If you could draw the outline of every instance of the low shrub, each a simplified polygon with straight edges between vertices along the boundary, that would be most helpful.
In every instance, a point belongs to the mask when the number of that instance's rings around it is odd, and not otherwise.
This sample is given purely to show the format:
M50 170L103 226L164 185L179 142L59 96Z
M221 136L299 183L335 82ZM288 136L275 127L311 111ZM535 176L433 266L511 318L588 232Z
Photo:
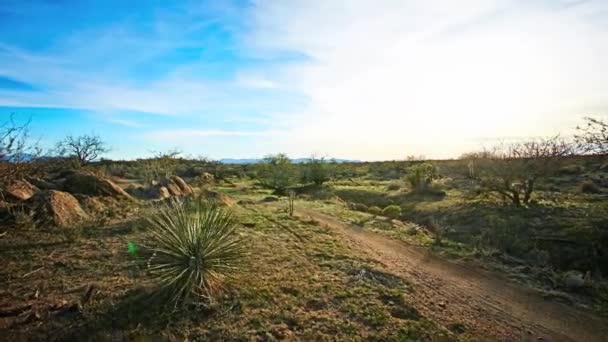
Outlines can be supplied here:
M401 187L402 186L398 183L394 183L396 182L388 184L386 189L389 191L395 191L400 189Z
M148 261L149 272L159 284L161 288L176 305L192 297L200 297L208 301L212 300L213 296L221 287L223 280L237 271L245 251L243 240L235 231L235 221L231 213L214 203L198 199L184 201L172 200L148 219L151 226L152 239L151 256Z
M390 218L399 218L401 215L401 208L397 205L389 205L382 210L382 214Z
M377 216L382 215L382 211L383 212L381 208L377 206L372 206L368 208L368 212L373 215Z
M356 203L350 203L349 205L352 210L366 212L368 211L368 206L364 205L366 204Z
M583 181L580 185L580 190L582 193L593 194L601 193L600 189L594 182L590 180L585 180L587 181Z

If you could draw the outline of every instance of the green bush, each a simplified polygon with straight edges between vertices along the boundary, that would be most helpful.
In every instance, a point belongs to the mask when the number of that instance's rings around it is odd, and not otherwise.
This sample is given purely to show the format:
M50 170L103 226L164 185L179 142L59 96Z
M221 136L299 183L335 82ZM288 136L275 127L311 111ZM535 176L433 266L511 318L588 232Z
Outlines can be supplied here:
M425 191L434 179L438 177L435 166L431 164L427 163L419 163L421 164L416 164L408 168L407 171L406 179L409 183L414 191Z
M377 216L382 215L383 212L381 208L377 206L372 206L368 208L368 212L373 215Z
M290 159L285 154L269 155L260 163L257 166L256 174L261 184L266 187L273 189L278 193L284 193L287 187L296 183L296 170Z
M401 208L397 205L389 205L382 210L382 214L390 218L399 218L401 215Z
M313 183L320 187L326 181L330 180L329 175L329 165L325 162L323 158L319 159L312 156L308 161L301 166L301 180L305 183Z
M224 279L231 276L237 270L245 251L243 241L237 234L235 230L235 220L230 212L220 208L217 204L198 199L194 199L185 202L174 200L158 210L148 220L151 226L152 240L153 245L151 249L152 256L148 261L149 272L176 305L194 296L211 301L214 294L219 290Z

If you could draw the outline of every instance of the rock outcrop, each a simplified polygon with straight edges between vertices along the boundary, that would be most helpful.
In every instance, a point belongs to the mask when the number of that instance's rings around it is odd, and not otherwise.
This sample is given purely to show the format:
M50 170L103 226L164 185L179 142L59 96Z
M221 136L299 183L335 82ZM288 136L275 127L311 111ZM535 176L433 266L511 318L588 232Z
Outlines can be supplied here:
M38 192L37 188L28 182L24 180L14 180L8 184L5 190L5 194L11 199L21 201L25 201L31 198Z
M181 177L177 176L171 176L170 179L180 190L182 194L187 195L192 194L193 190L191 186L186 183Z
M108 179L99 176L89 172L74 172L66 177L65 181L63 184L64 189L70 193L97 196L108 196L121 199L134 200L129 194L120 187Z
M203 189L201 193L201 197L202 197L215 202L221 206L223 206L232 207L235 203L234 199L233 199L229 196L221 192L211 190L207 189Z
M85 221L90 219L89 215L84 211L75 197L68 193L54 190L51 190L38 193L32 200L34 204L35 212L38 219L42 222L63 228L70 228L76 226Z

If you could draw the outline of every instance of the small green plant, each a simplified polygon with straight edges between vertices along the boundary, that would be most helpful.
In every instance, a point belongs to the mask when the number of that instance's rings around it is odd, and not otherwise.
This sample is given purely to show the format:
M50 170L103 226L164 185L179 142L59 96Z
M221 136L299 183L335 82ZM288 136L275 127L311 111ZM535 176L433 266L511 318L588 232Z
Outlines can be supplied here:
M382 210L382 214L387 217L394 219L396 219L400 217L401 215L401 208L397 205L389 205Z
M373 215L376 216L382 215L382 209L380 207L376 206L372 206L368 208L368 212Z
M176 305L192 297L201 297L206 301L211 302L215 293L220 289L224 279L233 275L237 270L245 251L243 240L235 231L235 221L231 213L220 207L215 203L197 199L185 201L172 200L149 218L153 243L151 250L152 256L148 261L150 275L154 277Z

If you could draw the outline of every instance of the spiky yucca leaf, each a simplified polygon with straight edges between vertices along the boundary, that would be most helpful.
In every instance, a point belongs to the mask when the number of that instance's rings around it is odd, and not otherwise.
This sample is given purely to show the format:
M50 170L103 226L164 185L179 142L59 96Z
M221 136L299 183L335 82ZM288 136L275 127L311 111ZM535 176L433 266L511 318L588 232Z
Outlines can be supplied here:
M208 300L212 300L212 296L221 286L224 279L231 276L237 270L245 251L243 241L235 231L235 221L231 213L214 203L198 199L193 199L185 201L172 200L149 218L153 240L153 255L148 262L150 273L170 295L176 303L184 300L193 295L202 297Z

